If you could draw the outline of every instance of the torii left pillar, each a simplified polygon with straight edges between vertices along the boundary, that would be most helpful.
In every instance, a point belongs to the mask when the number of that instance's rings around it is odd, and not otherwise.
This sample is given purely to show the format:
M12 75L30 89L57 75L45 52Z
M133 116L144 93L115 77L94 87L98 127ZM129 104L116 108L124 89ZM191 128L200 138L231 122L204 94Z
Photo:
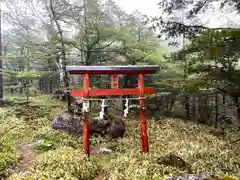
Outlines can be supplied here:
M83 152L89 155L90 155L90 133L89 131L90 129L88 121L89 113L88 111L85 111L83 115ZM90 81L89 75L90 74L86 73L84 75L84 81L83 85L84 89L84 97L85 101L87 101L89 97L89 93ZM118 74L115 74L111 75L111 87L114 88L118 88Z
M89 109L84 109L83 116L83 123L82 127L83 131L83 149L84 153L88 154L89 157L90 154L90 137L89 128L90 130L88 121L89 113ZM84 80L83 85L84 89L83 90L84 96L84 100L85 102L83 103L89 103L85 101L88 101L89 95L89 88L90 84L89 79L89 75L90 74L86 73L84 75Z

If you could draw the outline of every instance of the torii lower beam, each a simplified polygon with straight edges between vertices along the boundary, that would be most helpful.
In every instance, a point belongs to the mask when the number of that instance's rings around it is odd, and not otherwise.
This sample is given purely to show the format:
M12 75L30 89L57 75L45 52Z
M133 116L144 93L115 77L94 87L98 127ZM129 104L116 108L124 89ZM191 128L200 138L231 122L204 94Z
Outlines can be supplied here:
M138 88L115 88L113 89L93 89L89 90L89 96L118 96L129 95L140 94L140 89ZM70 91L72 96L75 97L84 97L84 90L77 90L71 89ZM155 93L155 89L153 88L144 88L144 94L153 94Z
M158 66L67 66L66 69L71 74L80 74L84 75L83 90L75 90L71 89L71 95L76 97L77 96L84 97L86 100L90 96L111 96L124 95L137 94L139 95L140 113L140 125L142 145L142 152L146 153L149 152L147 129L145 114L145 104L144 102L145 98L145 94L155 94L155 88L144 88L144 74L152 74L156 72L159 68ZM89 77L92 74L112 74L112 89L89 89L90 86ZM118 88L118 74L138 74L138 88ZM83 125L83 150L86 154L90 155L90 143L89 126L87 120L87 112L84 112Z

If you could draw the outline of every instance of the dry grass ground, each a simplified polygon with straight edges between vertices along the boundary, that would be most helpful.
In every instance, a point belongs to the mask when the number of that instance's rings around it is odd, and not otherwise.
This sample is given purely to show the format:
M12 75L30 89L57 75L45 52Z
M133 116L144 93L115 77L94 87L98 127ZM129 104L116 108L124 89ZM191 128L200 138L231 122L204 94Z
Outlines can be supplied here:
M110 142L100 138L91 138L91 145L92 149L98 149L102 147L115 149L112 153L99 156L92 156L88 160L82 152L81 138L52 130L50 126L50 122L55 115L63 111L63 105L47 96L30 98L34 108L29 108L29 106L13 108L7 107L0 110L0 179L24 179L29 180L38 178L42 180L47 179L57 179L72 180L83 179L90 180L101 176L102 179L117 180L127 179L125 180L158 179L164 180L165 177L189 174L190 172L189 168L178 168L159 164L159 157L170 153L179 156L191 166L191 173L196 174L206 172L220 175L225 173L225 180L231 176L236 179L240 179L240 142L231 143L236 139L240 137L240 133L236 131L227 133L228 135L219 137L215 136L210 132L211 128L206 126L185 122L180 119L156 118L148 117L148 131L149 137L150 153L146 155L141 154L141 144L139 134L139 129L138 118L133 117L126 120L126 126L127 130L123 139L114 140ZM31 156L27 156L29 160L21 154L23 147L17 148L23 144L29 144L30 141L32 145L24 148L28 153L32 152ZM24 118L25 111L31 111L31 119ZM29 166L25 166L21 170L21 160L26 164L29 162ZM41 112L45 115L39 118Z

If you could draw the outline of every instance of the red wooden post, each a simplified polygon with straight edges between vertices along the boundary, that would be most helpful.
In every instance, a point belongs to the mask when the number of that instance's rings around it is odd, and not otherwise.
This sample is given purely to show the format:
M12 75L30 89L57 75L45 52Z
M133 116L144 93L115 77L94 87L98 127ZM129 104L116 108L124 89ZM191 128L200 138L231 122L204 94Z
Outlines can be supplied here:
M89 156L90 154L90 134L89 129L88 116L88 112L82 112L84 113L83 116L83 124L82 128L83 132L83 149L84 153L88 154ZM90 85L89 78L89 74L87 73L85 74L84 75L84 81L83 85L84 87L83 91L84 93L84 97L86 100L89 96L89 83Z
M114 74L112 75L111 76L111 88L118 88L118 74Z
M144 100L145 96L144 91L144 78L143 74L138 74L138 81L139 95L140 101L139 99L140 109L140 128L141 132L142 148L142 152L146 153L149 152L148 139L147 131L147 127L145 115L145 107Z

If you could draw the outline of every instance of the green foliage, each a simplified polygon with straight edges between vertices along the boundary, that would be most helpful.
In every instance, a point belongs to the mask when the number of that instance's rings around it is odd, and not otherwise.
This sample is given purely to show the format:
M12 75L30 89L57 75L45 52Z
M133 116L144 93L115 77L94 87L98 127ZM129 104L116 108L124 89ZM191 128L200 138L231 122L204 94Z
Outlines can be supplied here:
M176 52L175 60L185 63L186 77L187 78L181 86L188 92L195 92L201 89L214 88L219 90L233 97L239 97L240 86L238 81L239 73L239 57L240 32L238 28L210 28L200 22L196 22L194 18L204 14L204 12L210 10L213 3L217 13L217 11L226 6L235 10L239 11L239 4L236 0L230 1L219 1L221 7L216 5L216 0L203 2L199 1L194 2L170 0L167 4L165 1L160 1L159 5L161 9L164 12L160 18L156 18L157 24L161 32L165 33L167 37L178 37L184 34L185 40L190 40L188 45L183 49ZM183 19L187 18L190 21L195 21L187 25L178 19L178 13L182 13ZM195 76L194 82L192 78L188 79L187 75ZM224 9L222 9L226 16L231 15ZM166 14L170 18L163 18ZM200 82L200 84L195 83L196 82Z
M84 155L83 154L81 150L77 150L69 147L63 147L56 150L49 151L40 155L36 160L34 168L34 172L29 174L12 177L11 179L23 179L36 178L59 179L82 179L86 180L95 178L98 174L102 172L102 168L100 165L98 160L94 157L90 157L90 159L86 158L88 157Z
M36 149L42 152L48 151L52 149L56 149L55 148L54 144L55 145L54 143L56 143L45 139L44 139L44 141L36 147Z
M95 177L101 172L101 168L99 164L96 160L97 159L93 157L88 160L87 159L87 158L81 151L66 147L67 148L61 148L57 150L43 154L37 158L35 169L42 171L48 171L49 169L53 169L54 176L63 177L61 173L62 172L67 172L72 175L71 176L76 177L83 179L90 179ZM69 177L69 176L65 176L65 177ZM58 154L57 156L55 155ZM57 163L55 162L58 161Z
M13 101L8 103L12 105L11 111L8 112L9 115L13 115L19 118L23 118L26 120L35 120L33 119L49 116L50 112L50 108L47 106L43 106L34 104L30 101L22 98L16 98L12 100Z
M181 63L175 63L177 64L172 63L169 59L169 61L165 61L165 63L159 65L162 67L158 73L154 75L153 76L153 80L155 85L162 91L166 90L167 91L175 91L182 92L186 90L187 89L183 89L188 86L185 86L186 82L184 80L184 70ZM161 91L160 95L162 93Z
M11 137L4 136L4 134L2 134L2 130L0 130L1 137L0 138L0 179L1 179L5 178L8 174L8 168L9 168L15 165L18 161L18 154L17 149L15 146L14 142L11 138ZM1 128L5 128L5 126L1 126L4 124L0 123L1 127Z
M54 130L50 128L48 123L47 126L48 127L42 127L40 128L36 131L35 132L33 136L36 139L41 139L41 141L35 148L37 151L42 152L46 152L50 150L54 150L64 146L75 148L80 148L82 143L81 139L78 137L72 136L66 133L60 132Z
M16 77L19 78L26 78L31 79L35 78L35 79L40 77L40 75L29 72L19 72L21 73L17 73Z
M224 86L220 86L214 87L233 97L239 97L240 95L239 93L240 85L238 81L239 73L239 67L238 63L239 55L239 51L236 47L237 44L239 44L239 30L225 29L220 31L218 30L210 30L206 31L199 35L191 38L191 43L187 47L185 51L179 52L180 54L184 54L185 58L187 58L190 64L189 71L190 74L202 74L202 76L199 76L201 81L208 81L215 82L215 84L221 84ZM198 57L201 61L195 61Z
M7 111L0 109L0 127L1 125L0 134L0 179L5 179L9 174L9 169L14 166L15 166L18 161L19 156L13 136L8 136L7 134L14 128L12 124L9 122L5 122L8 121L8 120L5 115Z

